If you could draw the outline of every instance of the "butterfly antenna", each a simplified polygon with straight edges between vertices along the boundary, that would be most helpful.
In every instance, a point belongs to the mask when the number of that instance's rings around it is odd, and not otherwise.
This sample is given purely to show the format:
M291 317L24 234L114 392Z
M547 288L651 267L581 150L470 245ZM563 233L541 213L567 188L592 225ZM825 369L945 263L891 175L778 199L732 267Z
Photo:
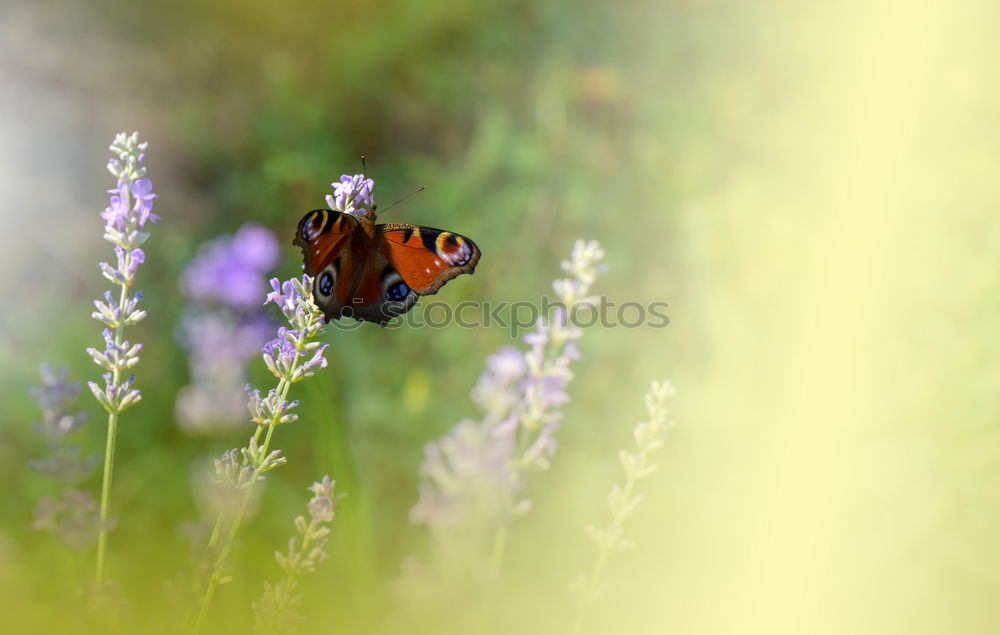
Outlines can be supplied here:
M360 158L362 165L362 175L364 178L368 178L366 163L366 155L361 153ZM377 205L374 199L374 187L373 185L370 195L372 203L372 211L377 210Z
M398 204L406 200L412 196L418 193L427 189L426 186L420 186L420 187L398 200L394 202L390 205L380 211L380 214L384 214L384 213Z

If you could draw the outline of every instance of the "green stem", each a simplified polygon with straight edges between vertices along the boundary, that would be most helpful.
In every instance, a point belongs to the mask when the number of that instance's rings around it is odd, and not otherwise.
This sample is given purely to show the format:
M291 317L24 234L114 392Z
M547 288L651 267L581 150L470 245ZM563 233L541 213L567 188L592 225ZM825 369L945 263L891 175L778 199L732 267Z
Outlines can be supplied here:
M105 457L103 472L100 508L100 519L95 580L98 585L102 583L104 577L105 559L108 537L108 519L110 503L110 494L117 423L117 414L109 414L108 423Z
M209 546L210 548L214 546L218 539L221 529L224 518L224 513L221 509L216 518L211 534L210 533Z

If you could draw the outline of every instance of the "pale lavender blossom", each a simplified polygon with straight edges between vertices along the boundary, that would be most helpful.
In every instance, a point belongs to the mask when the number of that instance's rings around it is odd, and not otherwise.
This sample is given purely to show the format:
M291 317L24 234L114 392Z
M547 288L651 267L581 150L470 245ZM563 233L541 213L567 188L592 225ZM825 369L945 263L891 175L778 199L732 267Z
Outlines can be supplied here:
M254 633L293 633L305 618L298 612L304 598L299 591L299 579L314 572L316 568L327 556L325 548L330 532L329 524L334 520L336 505L341 495L335 494L335 482L325 475L322 480L315 483L308 489L314 494L307 504L308 520L303 516L297 516L294 520L297 536L290 538L286 552L275 552L276 561L285 575L276 582L264 581L264 590L261 598L252 604Z
M88 348L87 352L96 364L105 369L103 386L91 380L88 385L95 397L108 413L108 427L103 472L97 559L95 580L98 586L102 585L109 526L110 492L118 417L126 409L141 399L140 391L133 386L134 376L130 371L138 362L142 344L124 340L124 328L140 321L147 314L138 308L141 292L130 293L138 267L145 261L145 253L141 248L149 236L146 225L159 219L152 212L155 195L142 163L148 143L140 143L138 134L119 133L110 147L113 154L106 167L117 179L116 187L110 190L109 206L100 214L105 222L103 238L114 246L115 264L100 263L99 268L106 279L119 288L115 293L107 292L94 303L96 309L91 316L108 327L104 330L105 349Z
M326 201L331 209L342 212L357 215L361 214L367 210L371 210L374 204L373 197L374 180L359 175L342 175L339 182L331 183L335 194L326 196Z
M568 324L567 313L584 299L602 267L603 251L596 242L577 241L570 259L562 263L563 270L571 274L571 278L554 280L553 287L562 303L552 315L540 318L535 329L522 338L529 348L525 351L507 345L488 358L486 368L471 395L486 416L476 424L483 434L477 436L464 433L458 436L466 440L476 438L475 444L456 443L454 434L427 446L421 497L415 509L429 506L441 509L441 503L430 503L433 499L455 497L451 482L476 482L477 479L459 478L452 466L461 465L477 466L477 461L467 461L471 446L485 444L492 447L477 452L477 456L491 456L499 450L505 461L490 460L478 464L485 471L500 470L501 477L490 480L501 484L501 491L494 494L494 500L504 500L510 511L525 509L529 502L515 499L529 469L547 469L549 459L557 448L555 434L562 416L558 408L570 400L565 388L572 377L571 365L579 356L577 344L583 331ZM470 422L462 422L453 433L469 427ZM417 514L423 522L430 522L425 514Z
M471 397L486 417L495 423L510 414L520 395L520 382L527 370L527 364L524 353L516 346L508 345L501 348L495 353L487 357L485 369L471 393Z
M589 302L590 287L603 268L603 251L597 242L577 241L570 258L561 267L572 277L555 281L552 286L561 303L552 315L541 317L533 331L524 336L525 351L509 345L487 358L486 367L470 395L482 412L481 420L463 419L442 438L425 445L425 458L420 470L419 500L411 510L410 521L428 528L431 537L430 554L426 561L407 560L398 586L411 611L434 613L437 609L428 609L422 589L430 585L441 589L440 597L452 603L494 580L502 558L509 522L530 509L531 501L522 495L530 472L547 469L557 448L556 433L562 417L559 407L570 401L566 389L572 377L571 365L579 356L577 345L583 331L570 325L567 317L581 302Z

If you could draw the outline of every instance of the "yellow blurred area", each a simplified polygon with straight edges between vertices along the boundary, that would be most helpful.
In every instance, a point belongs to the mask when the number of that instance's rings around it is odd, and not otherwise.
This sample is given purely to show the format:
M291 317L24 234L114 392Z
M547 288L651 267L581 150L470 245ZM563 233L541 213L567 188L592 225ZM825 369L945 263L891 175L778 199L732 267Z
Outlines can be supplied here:
M785 3L746 11L757 34L749 62L719 87L729 107L723 133L702 153L727 155L733 160L718 186L682 202L681 225L688 246L691 306L673 305L672 326L702 320L686 327L706 341L704 373L678 385L677 428L660 482L669 483L669 494L654 497L637 553L622 556L643 572L620 578L644 609L619 631L609 617L603 632L727 633L992 633L998 628L995 593L999 579L997 364L1000 224L996 204L998 178L996 6L988 3L865 2L828 4Z

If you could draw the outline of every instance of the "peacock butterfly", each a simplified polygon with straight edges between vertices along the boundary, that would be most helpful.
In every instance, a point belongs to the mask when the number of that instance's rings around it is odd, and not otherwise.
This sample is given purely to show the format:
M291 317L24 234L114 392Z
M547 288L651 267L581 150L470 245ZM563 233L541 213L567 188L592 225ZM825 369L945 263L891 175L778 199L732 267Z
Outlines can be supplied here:
M433 228L401 223L376 224L376 206L370 197L371 180L367 180L369 190L352 200L362 202L361 209L344 211L318 209L308 212L299 222L294 243L302 249L305 272L314 278L313 299L328 321L334 318L349 317L384 325L390 320L409 311L421 296L434 294L448 281L463 273L473 273L481 255L479 248L472 240L455 233ZM328 197L333 208L333 199Z

